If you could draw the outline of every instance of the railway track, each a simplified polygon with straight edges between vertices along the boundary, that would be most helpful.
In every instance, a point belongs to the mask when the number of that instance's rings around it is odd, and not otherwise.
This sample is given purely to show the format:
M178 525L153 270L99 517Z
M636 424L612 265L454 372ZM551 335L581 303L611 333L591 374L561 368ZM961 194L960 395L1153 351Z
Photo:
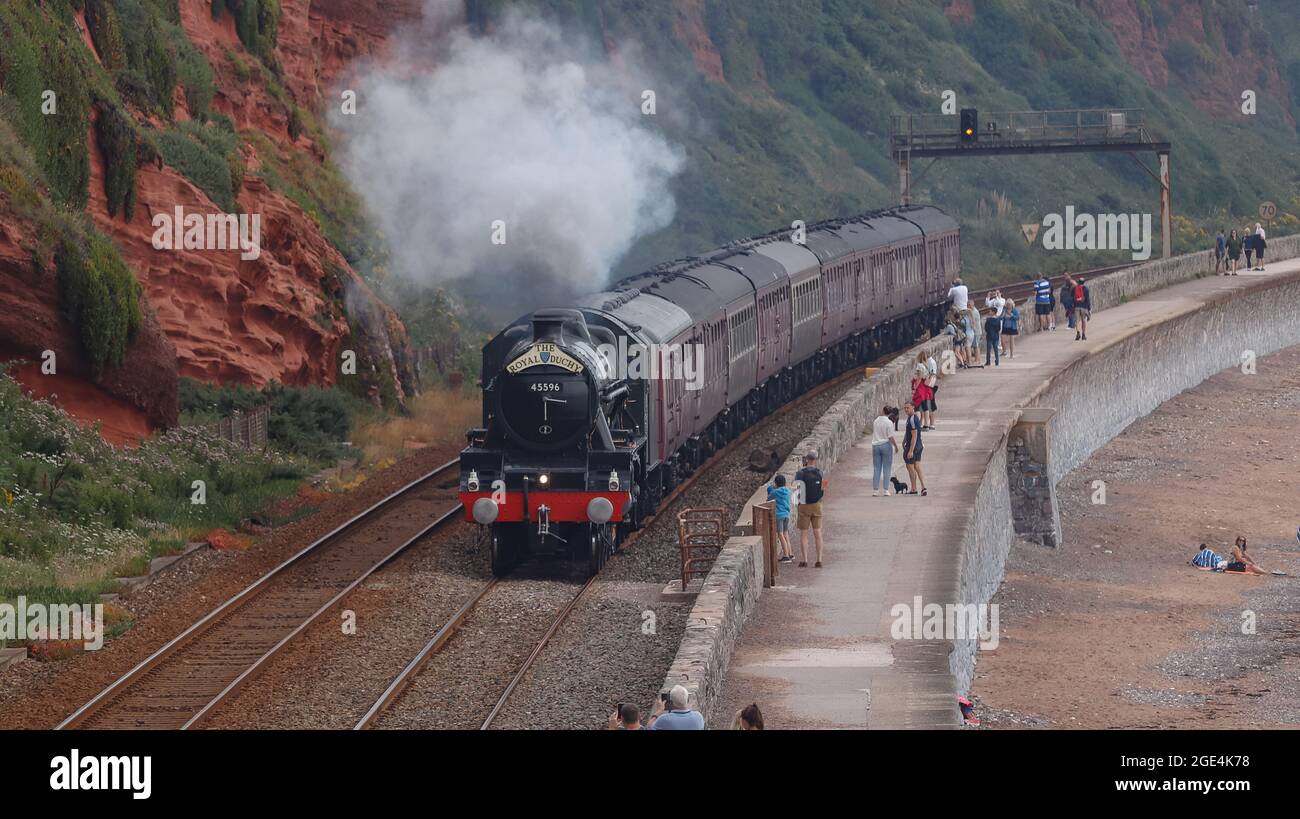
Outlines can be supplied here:
M503 588L503 581L493 579L484 586L437 630L423 647L395 678L355 726L353 730L365 730L377 727L385 713L394 707L431 659L446 647L459 629L494 589ZM624 550L632 547L643 532L700 478L706 474L768 422L776 420L801 406L809 400L843 384L862 373L862 369L856 367L814 388L770 414L760 423L752 426L712 456L691 476L676 487L660 505L660 511L646 521L646 526L626 537L620 548ZM588 579L568 602L553 618L548 628L519 667L480 726L480 730L489 730L506 707L512 695L542 654L549 642L600 577L596 575Z
M198 725L261 670L267 662L387 562L455 517L462 507L457 499L459 460L453 460L424 475L355 516L282 563L162 647L64 720L57 728L156 729L188 729Z
M458 460L443 465L388 496L285 561L158 650L64 720L57 728L186 729L199 725L254 676L283 649L382 566L457 515ZM436 632L356 725L357 729L373 728L430 660L448 644L471 613L499 584L495 579L487 583ZM480 727L489 729L561 625L596 582L593 576L560 611L515 674ZM754 425L713 456L664 500L659 509L667 511L686 490L761 427ZM860 373L856 367L814 389L769 415L764 421L773 421ZM1033 295L1033 282L1023 282L972 293L972 299L983 298L995 289L1022 302ZM1085 271L1079 275L1095 277L1131 266L1126 264ZM640 532L628 536L621 548L631 547ZM1065 276L1050 277L1055 289Z
M1035 294L1034 279L969 293L971 301L982 306L983 300L996 291L1000 291L1005 297L1014 299L1018 305L1024 306ZM1065 280L1067 275L1084 278L1089 280L1135 266L1138 262L1131 262L1088 270L1048 277L1052 285L1053 292L1057 292Z

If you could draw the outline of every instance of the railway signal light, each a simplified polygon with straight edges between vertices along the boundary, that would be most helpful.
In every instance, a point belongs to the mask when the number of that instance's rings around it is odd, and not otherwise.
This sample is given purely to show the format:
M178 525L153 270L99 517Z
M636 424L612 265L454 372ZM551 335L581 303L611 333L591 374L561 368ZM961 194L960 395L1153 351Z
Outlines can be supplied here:
M978 141L978 109L967 108L960 111L960 141L964 143L972 143Z

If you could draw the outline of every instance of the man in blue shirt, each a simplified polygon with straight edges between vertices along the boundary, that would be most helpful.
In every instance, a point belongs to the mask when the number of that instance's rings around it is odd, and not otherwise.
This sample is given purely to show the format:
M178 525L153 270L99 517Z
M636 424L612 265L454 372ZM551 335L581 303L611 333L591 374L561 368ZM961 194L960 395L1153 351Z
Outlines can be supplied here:
M663 698L656 701L654 712L647 726L647 730L705 730L705 725L702 713L688 708L689 693L682 685L675 685L668 694L672 709L666 712Z
M1050 317L1052 310L1052 290L1051 283L1045 275L1040 273L1040 277L1035 283L1035 313L1037 317L1039 331L1044 331L1048 329Z
M1202 543L1198 552L1191 561L1193 565L1205 569L1211 569L1217 571L1222 571L1227 564L1227 560L1208 548L1206 544Z

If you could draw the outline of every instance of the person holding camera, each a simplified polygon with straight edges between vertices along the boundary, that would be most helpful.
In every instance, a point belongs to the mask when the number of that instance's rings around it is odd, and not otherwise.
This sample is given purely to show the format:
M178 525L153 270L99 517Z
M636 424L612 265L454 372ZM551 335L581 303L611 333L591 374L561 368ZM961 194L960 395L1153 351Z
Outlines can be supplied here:
M660 699L656 701L654 711L647 726L647 730L705 730L704 718L700 712L689 708L689 693L686 688L676 684L667 694L661 694Z
M609 718L608 725L609 730L646 730L646 726L641 723L639 708L633 704L625 703L620 703Z

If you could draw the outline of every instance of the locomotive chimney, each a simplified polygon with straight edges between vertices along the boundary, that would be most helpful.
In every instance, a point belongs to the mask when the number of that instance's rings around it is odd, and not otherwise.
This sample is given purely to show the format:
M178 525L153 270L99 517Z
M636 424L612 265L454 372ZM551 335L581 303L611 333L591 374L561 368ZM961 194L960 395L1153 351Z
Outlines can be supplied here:
M559 309L536 310L532 319L534 341L562 344L564 340L564 328L567 323L582 336L587 336L585 320L580 311Z

